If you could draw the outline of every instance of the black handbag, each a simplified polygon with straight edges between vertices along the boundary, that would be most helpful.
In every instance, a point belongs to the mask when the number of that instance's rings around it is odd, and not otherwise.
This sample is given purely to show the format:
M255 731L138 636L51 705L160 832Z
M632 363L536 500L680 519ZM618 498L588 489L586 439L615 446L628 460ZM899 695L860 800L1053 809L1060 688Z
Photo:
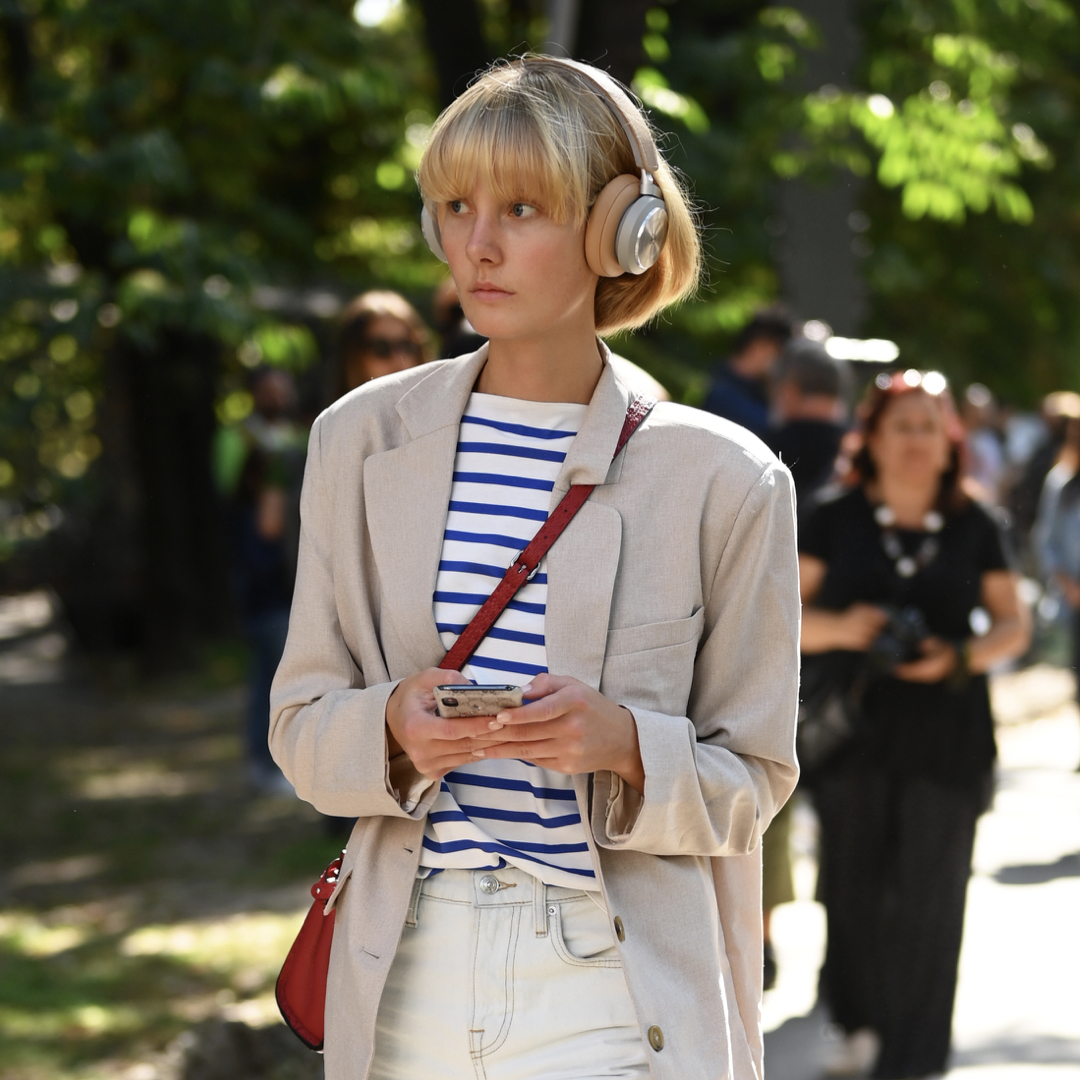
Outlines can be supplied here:
M869 679L869 671L864 657L831 653L803 656L802 663L796 743L797 756L804 775L811 775L831 760L854 739L862 722L862 701Z

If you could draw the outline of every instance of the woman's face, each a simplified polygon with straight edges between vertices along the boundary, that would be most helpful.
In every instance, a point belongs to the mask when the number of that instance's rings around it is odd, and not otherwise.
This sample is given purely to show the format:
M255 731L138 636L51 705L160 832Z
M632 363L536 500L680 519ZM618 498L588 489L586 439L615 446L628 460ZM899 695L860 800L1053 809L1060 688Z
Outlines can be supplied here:
M887 406L874 433L867 437L868 449L881 478L936 486L949 464L950 445L941 404L938 399L924 392L917 391L900 396Z
M408 325L394 316L382 315L373 318L369 323L361 347L346 358L345 363L346 390L351 390L372 379L414 366L420 362L420 350Z
M587 266L584 251L584 227L557 223L540 207L524 202L503 203L479 180L467 198L455 199L439 207L441 238L466 317L479 334L495 340L551 339L567 331L594 328L594 295L598 278Z

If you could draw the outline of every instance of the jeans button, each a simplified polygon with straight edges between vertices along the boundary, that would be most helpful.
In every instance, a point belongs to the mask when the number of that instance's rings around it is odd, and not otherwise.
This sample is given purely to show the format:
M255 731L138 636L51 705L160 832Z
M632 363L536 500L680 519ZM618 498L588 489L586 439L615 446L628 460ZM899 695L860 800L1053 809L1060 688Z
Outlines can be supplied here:
M482 892L486 894L494 894L498 892L500 888L500 883L494 875L486 874L479 879L479 887Z

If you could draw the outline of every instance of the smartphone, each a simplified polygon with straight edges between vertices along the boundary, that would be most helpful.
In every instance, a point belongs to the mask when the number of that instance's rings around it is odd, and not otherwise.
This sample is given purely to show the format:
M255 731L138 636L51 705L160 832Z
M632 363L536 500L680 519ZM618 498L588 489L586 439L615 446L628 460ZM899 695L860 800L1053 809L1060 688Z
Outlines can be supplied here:
M437 712L444 718L494 715L504 709L519 707L523 704L522 688L508 684L475 685L471 684L438 685L434 689Z

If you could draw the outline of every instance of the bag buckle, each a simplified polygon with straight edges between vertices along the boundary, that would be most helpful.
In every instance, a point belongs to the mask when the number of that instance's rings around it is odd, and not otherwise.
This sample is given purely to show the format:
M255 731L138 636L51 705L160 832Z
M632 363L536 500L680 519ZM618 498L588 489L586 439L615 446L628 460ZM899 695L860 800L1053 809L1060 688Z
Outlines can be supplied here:
M522 548L514 557L509 567L516 568L519 574L528 569L527 564L520 562L526 550ZM525 582L531 582L539 571L539 561L528 573Z

